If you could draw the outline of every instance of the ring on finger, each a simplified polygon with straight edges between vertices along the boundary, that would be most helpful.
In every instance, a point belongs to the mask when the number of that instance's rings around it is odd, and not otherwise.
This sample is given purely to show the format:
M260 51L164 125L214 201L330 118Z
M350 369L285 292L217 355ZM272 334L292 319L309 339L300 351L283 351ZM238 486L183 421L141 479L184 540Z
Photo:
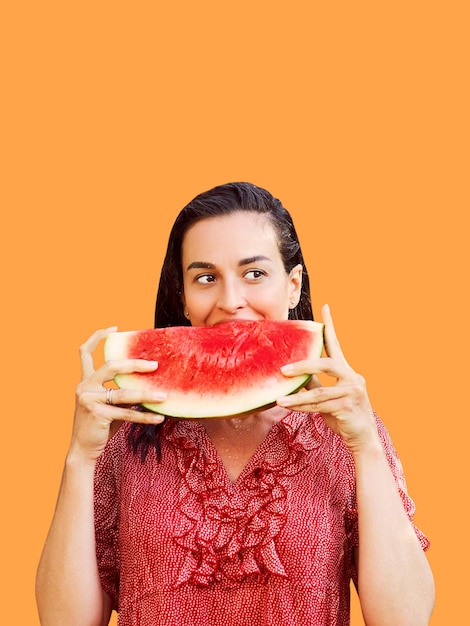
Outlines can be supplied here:
M114 389L108 388L106 391L106 404L111 405L113 405L112 397Z

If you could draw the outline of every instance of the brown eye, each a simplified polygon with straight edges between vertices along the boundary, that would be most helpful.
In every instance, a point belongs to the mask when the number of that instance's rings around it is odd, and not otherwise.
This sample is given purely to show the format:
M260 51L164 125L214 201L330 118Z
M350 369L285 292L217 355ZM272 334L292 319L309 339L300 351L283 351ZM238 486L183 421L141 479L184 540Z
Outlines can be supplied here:
M260 270L250 270L245 273L245 277L251 280L258 280L267 274L264 271Z
M197 283L204 284L208 284L214 282L215 282L215 276L211 274L204 274L199 276L195 279Z

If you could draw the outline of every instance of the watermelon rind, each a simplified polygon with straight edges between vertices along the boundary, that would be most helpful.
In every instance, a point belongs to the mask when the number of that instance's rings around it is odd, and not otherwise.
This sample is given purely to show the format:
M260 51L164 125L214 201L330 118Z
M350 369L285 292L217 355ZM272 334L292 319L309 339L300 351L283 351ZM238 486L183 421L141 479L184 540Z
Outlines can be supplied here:
M237 369L233 369L234 389L229 381L225 390L225 373L223 367L216 370L220 375L220 380L215 376L206 382L213 388L209 390L203 388L207 386L196 366L186 374L187 378L193 377L193 381L187 379L184 390L171 387L171 380L164 385L159 378L159 369L164 367L165 355L161 355L158 359L160 367L154 372L147 374L119 374L114 379L118 387L125 389L151 389L168 392L168 398L162 403L142 403L146 410L172 417L183 418L205 418L226 417L238 415L275 404L278 398L294 393L304 387L311 378L311 374L289 377L283 376L277 364L269 371L270 363L260 363L260 375L255 371L257 382L247 381L243 368L243 358L240 367L240 378L241 382L238 386ZM112 333L106 337L104 350L105 360L120 360L128 358L156 358L152 356L129 354L131 343L137 340L139 334L165 332L171 329L153 329L149 331L129 331ZM317 358L321 356L323 345L323 323L306 320L286 320L281 322L274 322L282 328L285 323L287 331L291 325L310 332L304 334L307 345L302 359ZM228 322L229 325L251 325L247 330L256 330L269 322L262 320L257 322ZM184 333L190 339L194 330L200 332L201 328L210 329L216 327L173 327ZM184 359L184 345L175 348L182 352L178 358ZM195 380L195 388L190 387Z

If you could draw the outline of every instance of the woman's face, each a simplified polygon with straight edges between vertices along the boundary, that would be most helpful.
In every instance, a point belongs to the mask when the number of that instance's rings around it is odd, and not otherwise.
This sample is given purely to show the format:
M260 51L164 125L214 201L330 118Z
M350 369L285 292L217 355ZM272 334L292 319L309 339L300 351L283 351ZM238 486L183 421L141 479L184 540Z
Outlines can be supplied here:
M289 309L297 304L300 296L302 273L301 265L296 266L288 275L285 270L279 249L275 231L268 217L252 212L238 211L228 215L203 219L195 224L187 231L183 240L182 253L183 287L182 299L192 326L205 326L238 319L252 320L265 319L287 319Z

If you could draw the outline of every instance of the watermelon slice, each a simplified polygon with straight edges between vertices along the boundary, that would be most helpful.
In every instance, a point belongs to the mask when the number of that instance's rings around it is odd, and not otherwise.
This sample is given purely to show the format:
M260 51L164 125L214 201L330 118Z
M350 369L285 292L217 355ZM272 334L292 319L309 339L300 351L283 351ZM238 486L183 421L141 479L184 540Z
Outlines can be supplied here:
M159 366L155 372L116 375L115 381L119 387L126 389L152 389L168 392L168 399L161 403L143 405L149 410L170 416L186 418L203 418L234 415L274 403L277 398L292 393L304 386L311 376L305 375L289 378L282 375L280 367L288 363L321 356L323 341L323 324L312 321L288 320L231 321L213 326L197 327L183 326L113 333L107 336L104 350L105 360L135 359L158 360Z

